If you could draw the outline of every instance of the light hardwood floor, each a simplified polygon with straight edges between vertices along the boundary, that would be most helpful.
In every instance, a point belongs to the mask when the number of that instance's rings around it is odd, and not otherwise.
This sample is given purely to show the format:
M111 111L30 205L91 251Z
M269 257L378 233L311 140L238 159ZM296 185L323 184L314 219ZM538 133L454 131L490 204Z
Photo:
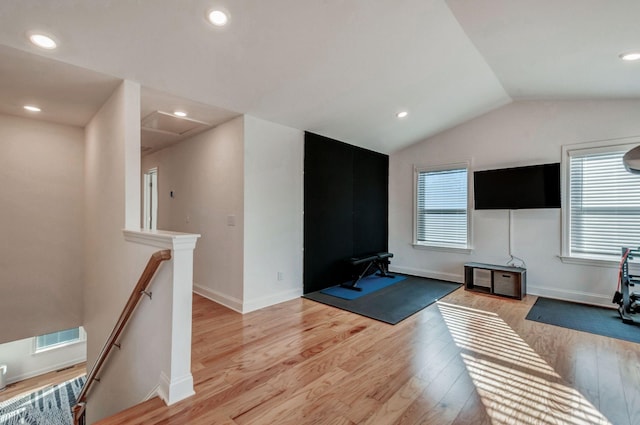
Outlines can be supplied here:
M242 316L199 296L194 296L192 365L196 395L169 408L156 398L102 421L99 425L132 424L190 424L194 425L305 424L457 424L593 424L640 425L640 345L523 320L536 298L528 295L522 302L471 293L460 289L395 326L382 323L304 299L297 299Z
M78 377L86 373L86 364L82 363L73 366L41 375L8 385L4 390L0 391L0 403L12 398L29 394L36 391L55 385L59 384Z

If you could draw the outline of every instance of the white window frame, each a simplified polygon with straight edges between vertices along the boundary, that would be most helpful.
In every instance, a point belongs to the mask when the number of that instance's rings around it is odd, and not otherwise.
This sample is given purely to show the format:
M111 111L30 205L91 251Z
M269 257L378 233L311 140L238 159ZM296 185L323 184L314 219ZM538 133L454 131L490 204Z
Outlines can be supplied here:
M82 343L86 341L86 333L83 327L81 325L79 328L79 338L72 340L40 348L38 346L37 341L37 337L33 337L33 354L38 354L51 351L56 350L67 347L77 344ZM51 333L56 333L55 331Z
M625 152L639 145L640 143L640 136L633 137L566 145L562 145L561 176L562 181L561 184L563 189L561 194L562 204L562 229L561 252L560 259L565 263L595 266L610 268L619 268L619 259L612 259L605 257L571 255L571 226L570 181L570 160L571 156L585 155L618 151Z
M472 173L470 165L470 161L456 163L432 165L414 165L413 188L413 237L413 248L468 254L472 252L472 202L473 196ZM466 169L467 175L467 240L466 247L456 247L444 246L419 242L417 237L418 225L418 177L421 172L433 172L460 169L462 168Z

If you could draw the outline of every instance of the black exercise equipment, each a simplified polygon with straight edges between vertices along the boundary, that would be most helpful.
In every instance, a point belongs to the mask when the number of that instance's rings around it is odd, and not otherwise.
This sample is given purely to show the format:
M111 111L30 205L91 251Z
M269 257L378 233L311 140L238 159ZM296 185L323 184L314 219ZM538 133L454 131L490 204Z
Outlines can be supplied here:
M372 266L376 267L379 271L375 275L383 277L394 278L395 276L388 274L388 268L389 258L393 258L393 254L388 252L379 252L381 253L371 254L363 256L350 258L348 261L353 268L363 267L361 273L355 273L352 282L340 284L340 286L350 290L362 291L362 288L357 286L358 282L364 277L365 277Z
M622 257L620 267L618 282L618 287L611 302L619 304L618 311L623 322L631 324L636 323L640 323L640 320L633 317L636 313L640 313L640 293L633 292L631 288L640 283L640 277L629 275L628 259L633 259L634 254L640 256L640 249L622 248Z

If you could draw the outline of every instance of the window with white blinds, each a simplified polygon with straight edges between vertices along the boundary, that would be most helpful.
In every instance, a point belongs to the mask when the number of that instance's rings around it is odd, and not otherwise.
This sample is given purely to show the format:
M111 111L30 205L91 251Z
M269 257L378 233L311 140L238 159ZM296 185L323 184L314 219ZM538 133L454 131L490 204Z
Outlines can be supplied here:
M35 351L38 352L64 346L84 340L84 332L81 331L81 328L74 328L66 330L60 331L35 337Z
M420 245L451 248L468 248L468 176L467 167L458 165L451 168L441 169L432 169L416 168L416 206L415 243Z
M569 223L565 223L569 228L569 256L593 258L614 257L619 258L621 254L621 247L640 247L640 177L625 170L622 157L629 147L612 146L608 148L581 149L569 151L569 168L568 172L569 182Z

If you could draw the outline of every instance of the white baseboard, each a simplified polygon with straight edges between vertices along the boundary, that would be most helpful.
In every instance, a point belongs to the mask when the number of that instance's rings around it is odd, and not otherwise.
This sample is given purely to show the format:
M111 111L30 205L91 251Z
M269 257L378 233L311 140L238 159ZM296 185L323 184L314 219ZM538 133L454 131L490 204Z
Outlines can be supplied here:
M161 372L159 384L157 388L157 395L164 401L167 406L169 406L194 395L195 394L192 374L190 373L180 378L175 379L172 381L166 376L164 372Z
M246 301L243 301L236 298L230 297L219 292L194 283L193 287L193 291L197 294L240 313L247 313L286 301L301 297L303 292L302 288L272 293L267 296Z
M302 288L296 288L296 289L284 291L273 293L267 296L250 300L244 302L242 312L246 313L270 306L301 297L303 293Z
M160 389L159 391L160 385L158 384L138 403L142 403L151 399L155 397L160 397Z
M235 311L241 313L243 312L243 305L242 301L234 297L230 297L212 289L201 286L194 282L193 287L193 292L210 300L222 305Z
M568 301L594 305L610 308L617 308L612 302L613 294L609 295L596 294L592 293L547 287L527 285L527 294Z
M161 371L160 376L159 383L156 388L157 388L157 395L168 405L169 396L170 390L170 381L168 377Z
M594 305L611 308L616 308L611 301L612 295L606 295L548 287L539 286L527 284L527 294L568 301ZM454 282L463 283L464 279L463 275L449 273L445 273L429 270L406 267L392 266L389 271L393 272Z
M43 368L37 370L33 370L14 376L7 380L6 384L11 384L51 372L73 366L86 361L86 356L85 356L70 360Z
M451 282L462 283L464 280L463 275L459 274L447 273L429 270L398 266L390 266L388 271L399 273L428 278L443 280Z

